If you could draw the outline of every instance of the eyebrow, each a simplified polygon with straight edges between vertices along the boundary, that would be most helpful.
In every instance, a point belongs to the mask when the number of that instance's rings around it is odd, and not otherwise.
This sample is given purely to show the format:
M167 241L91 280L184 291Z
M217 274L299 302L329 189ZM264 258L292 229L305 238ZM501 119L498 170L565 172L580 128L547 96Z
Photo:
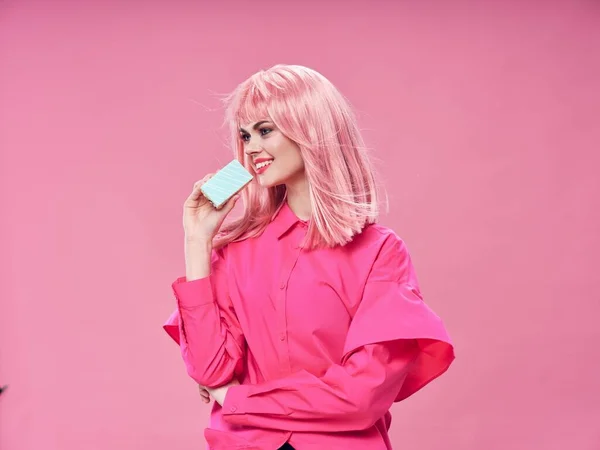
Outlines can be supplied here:
M260 121L255 124L254 124L252 128L255 130L257 130L261 125L265 123L269 123L271 121L265 120L261 121ZM240 132L247 133L247 132L244 128L240 128Z

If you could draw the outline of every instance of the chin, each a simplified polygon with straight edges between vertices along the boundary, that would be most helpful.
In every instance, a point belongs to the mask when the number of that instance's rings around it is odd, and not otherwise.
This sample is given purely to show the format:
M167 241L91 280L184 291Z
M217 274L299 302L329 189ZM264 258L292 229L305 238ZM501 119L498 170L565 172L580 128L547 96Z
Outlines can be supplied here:
M284 183L279 182L273 182L269 180L259 180L259 184L261 187L268 188L274 187L280 185Z
M262 176L259 175L257 178L258 184L263 187L268 188L274 187L282 184L286 184L279 178L281 177L273 176L273 174L266 174Z

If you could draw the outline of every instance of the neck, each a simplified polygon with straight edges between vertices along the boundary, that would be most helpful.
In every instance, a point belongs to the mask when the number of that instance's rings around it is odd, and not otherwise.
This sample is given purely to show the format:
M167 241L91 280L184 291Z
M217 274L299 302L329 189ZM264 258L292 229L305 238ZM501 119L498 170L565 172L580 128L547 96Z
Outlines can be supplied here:
M312 208L309 194L308 183L305 177L303 177L296 182L286 184L287 196L287 202L290 208L299 219L304 220L309 220L311 216Z

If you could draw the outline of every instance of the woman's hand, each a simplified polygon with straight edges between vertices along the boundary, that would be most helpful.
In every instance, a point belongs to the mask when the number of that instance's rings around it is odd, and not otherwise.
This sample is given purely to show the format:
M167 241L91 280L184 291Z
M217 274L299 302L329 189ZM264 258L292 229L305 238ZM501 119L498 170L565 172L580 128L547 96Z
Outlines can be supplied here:
M185 234L186 242L201 242L212 243L212 240L218 232L225 218L231 211L239 198L239 193L228 200L221 209L217 210L201 192L201 186L209 180L215 174L209 174L202 179L196 182L191 193L185 201L183 211L183 223Z
M210 395L208 391L203 386L199 385L198 384L199 390L199 392L203 403L210 403Z

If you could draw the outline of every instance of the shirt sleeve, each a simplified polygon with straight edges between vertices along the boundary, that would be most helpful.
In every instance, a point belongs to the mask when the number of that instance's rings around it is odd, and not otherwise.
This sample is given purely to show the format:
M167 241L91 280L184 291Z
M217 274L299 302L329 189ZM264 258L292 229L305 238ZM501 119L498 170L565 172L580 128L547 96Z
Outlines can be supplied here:
M403 241L392 233L384 242L370 273L361 303L351 325L344 347L345 358L360 347L372 343L411 339L416 341L418 349L416 357L397 396L396 401L400 401L410 396L441 375L447 370L455 358L454 347L446 328L439 316L424 302L411 258L407 248Z
M303 370L283 378L255 385L240 385L229 387L223 406L223 416L229 423L264 428L294 431L331 432L349 431L369 428L389 410L416 354L416 344L412 341L379 344L370 344L353 353L343 365L333 365L320 377Z
M184 276L176 280L172 286L177 303L177 307L163 327L169 336L179 344L182 356L189 376L202 386L213 388L227 384L233 377L242 373L245 343L243 333L228 293L224 251L213 251L211 259L211 273L208 277L187 282Z
M302 371L283 378L254 385L233 386L228 390L223 406L223 416L229 423L295 431L347 431L368 428L387 412L394 402L407 398L447 370L454 358L453 347L447 332L438 316L423 302L409 254L403 242L393 234L385 240L371 269L364 290L362 299L354 316L347 336L341 363L332 365L321 377Z

